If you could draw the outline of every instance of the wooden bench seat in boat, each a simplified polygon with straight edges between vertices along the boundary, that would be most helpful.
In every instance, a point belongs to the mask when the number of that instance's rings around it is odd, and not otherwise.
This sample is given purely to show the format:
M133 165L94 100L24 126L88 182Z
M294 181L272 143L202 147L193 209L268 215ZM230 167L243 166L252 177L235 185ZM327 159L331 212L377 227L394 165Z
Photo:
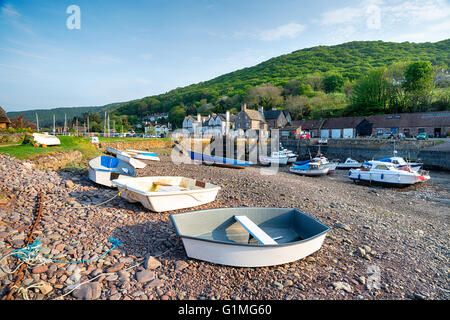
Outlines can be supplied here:
M276 241L260 228L252 221L246 216L234 216L235 219L259 242L264 245L274 245L278 244Z

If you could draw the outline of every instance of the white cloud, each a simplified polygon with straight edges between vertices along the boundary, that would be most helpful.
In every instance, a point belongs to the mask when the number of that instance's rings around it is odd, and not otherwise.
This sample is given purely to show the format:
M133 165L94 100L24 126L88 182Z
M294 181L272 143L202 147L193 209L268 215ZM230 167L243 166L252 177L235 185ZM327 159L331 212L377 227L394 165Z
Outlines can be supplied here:
M259 39L263 41L273 41L278 40L284 38L288 38L293 39L295 38L301 33L305 30L305 26L293 22L288 24L282 25L276 28L262 31L259 34Z
M1 7L1 12L2 16L7 17L19 17L20 15L20 14L13 6L9 4L5 4L5 5Z

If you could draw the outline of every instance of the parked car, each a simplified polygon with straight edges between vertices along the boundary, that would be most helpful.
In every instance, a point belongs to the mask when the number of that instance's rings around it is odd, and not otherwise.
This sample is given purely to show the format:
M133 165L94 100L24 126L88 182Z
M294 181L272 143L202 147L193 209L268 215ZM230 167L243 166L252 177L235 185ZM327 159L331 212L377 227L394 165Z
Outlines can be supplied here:
M427 140L428 138L428 134L426 133L421 133L415 138L418 140Z
M309 132L302 132L299 137L301 138L299 139L310 139L311 135Z
M320 138L322 139L319 139L318 143L321 144L327 144L328 143L328 139L324 138Z

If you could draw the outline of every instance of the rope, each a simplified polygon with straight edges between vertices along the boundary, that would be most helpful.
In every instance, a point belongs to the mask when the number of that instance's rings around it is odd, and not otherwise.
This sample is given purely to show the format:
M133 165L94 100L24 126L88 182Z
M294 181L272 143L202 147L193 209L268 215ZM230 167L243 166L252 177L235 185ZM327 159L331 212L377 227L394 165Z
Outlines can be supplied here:
M61 263L74 264L89 262L97 260L101 258L107 254L116 247L121 245L122 241L113 238L109 238L109 240L113 245L111 248L101 255L95 258L89 259L85 259L77 261L64 261L52 259L45 258L38 254L41 247L41 243L39 239L38 239L31 244L21 249L17 249L2 257L0 260L1 261L9 256L14 256L22 261L16 269L20 267L24 263L30 266L35 266L40 265L51 262ZM14 270L12 273L16 272ZM5 273L10 273L9 271Z
M92 207L96 207L102 205L111 201L116 198L116 197L121 195L121 191L118 192L118 193L111 198L105 201L94 205L88 206L76 206L71 208L80 209L86 209Z

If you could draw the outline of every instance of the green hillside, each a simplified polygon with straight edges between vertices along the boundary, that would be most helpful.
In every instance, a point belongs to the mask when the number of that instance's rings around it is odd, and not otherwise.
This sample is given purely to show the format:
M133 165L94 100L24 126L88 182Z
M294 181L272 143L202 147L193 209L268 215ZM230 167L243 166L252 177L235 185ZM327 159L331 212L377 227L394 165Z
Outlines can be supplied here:
M144 98L127 103L116 110L120 114L133 114L137 115L149 112L167 112L176 106L183 106L187 113L193 113L194 109L189 105L194 105L196 109L208 103L217 104L218 100L224 96L234 99L228 103L226 108L232 107L236 108L247 98L250 88L266 83L281 87L285 85L292 79L302 80L309 75L324 75L332 73L340 73L346 82L351 82L359 78L374 68L391 65L398 62L419 61L430 61L434 67L447 70L450 63L450 39L435 43L396 43L377 41L352 42L334 46L321 46L300 50L268 60L253 67L246 68L220 76L214 79L185 87L175 89L167 93Z

